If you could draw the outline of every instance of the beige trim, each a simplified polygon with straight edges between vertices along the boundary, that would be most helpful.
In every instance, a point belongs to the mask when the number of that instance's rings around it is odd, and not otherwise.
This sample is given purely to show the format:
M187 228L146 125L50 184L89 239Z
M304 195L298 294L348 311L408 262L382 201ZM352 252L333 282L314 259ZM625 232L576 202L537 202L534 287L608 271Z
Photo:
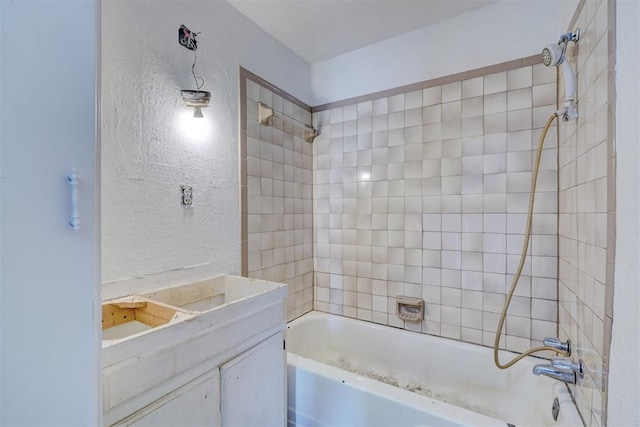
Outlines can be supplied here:
M240 67L239 81L240 115L239 162L240 180L239 202L240 210L240 228L241 254L241 276L248 277L248 217L247 194L247 117L246 75L242 72L247 71Z
M364 95L324 104L312 107L312 113L345 106L380 98L387 97L446 84L474 78L500 72L507 71L523 67L541 63L541 58L539 54L527 57L493 65L437 78Z
M240 67L240 84L244 83L244 79L249 79L262 86L270 90L285 99L286 99L305 110L312 112L312 108L297 98L264 79L255 74L241 66ZM243 102L247 102L245 98Z
M580 0L580 2L577 6L573 16L568 26L567 31L574 31L575 28L574 28L576 24L580 14L582 11L586 3L586 0Z

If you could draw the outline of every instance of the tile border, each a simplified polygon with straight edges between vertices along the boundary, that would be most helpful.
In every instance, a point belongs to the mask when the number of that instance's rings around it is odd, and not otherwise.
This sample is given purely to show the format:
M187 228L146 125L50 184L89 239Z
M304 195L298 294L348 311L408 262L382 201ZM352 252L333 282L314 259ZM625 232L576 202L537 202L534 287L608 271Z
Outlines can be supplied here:
M573 31L573 30L582 11L586 3L586 0L580 0L579 4L576 7L576 9L572 18L567 28L567 31Z
M505 62L449 75L380 91L328 103L312 107L311 112L314 113L331 109L359 103L385 97L387 97L446 84L474 78L542 63L540 54L530 56Z

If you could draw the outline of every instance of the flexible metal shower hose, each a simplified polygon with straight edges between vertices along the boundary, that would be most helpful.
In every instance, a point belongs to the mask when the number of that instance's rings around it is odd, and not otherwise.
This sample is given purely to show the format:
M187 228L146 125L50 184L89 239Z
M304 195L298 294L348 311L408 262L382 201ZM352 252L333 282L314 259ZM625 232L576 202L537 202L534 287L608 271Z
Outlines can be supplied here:
M526 229L524 239L523 247L519 264L510 286L500 318L497 329L493 348L494 360L497 367L501 369L507 369L528 355L542 351L551 351L568 356L568 354L553 348L544 346L533 348L521 354L504 364L499 361L499 343L507 313L511 300L519 281L526 260L531 232L536 187L543 146L548 131L554 120L558 117L558 113L553 113L547 120L539 140L535 162L533 168L531 182L531 187L527 217Z

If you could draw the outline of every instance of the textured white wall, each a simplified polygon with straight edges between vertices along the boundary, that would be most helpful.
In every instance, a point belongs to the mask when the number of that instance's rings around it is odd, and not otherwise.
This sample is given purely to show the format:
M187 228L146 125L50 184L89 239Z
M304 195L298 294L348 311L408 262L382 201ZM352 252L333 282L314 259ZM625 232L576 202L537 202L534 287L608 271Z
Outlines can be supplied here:
M640 20L640 2L628 0L617 1L616 102L616 158L617 164L616 249L613 324L610 359L610 370L608 395L608 424L612 426L625 426L638 425L640 418L640 360L637 356L640 352L640 320L638 309L640 298L640 226L639 182L640 178L640 149L638 144L640 109L640 82L637 77L640 66L640 30L637 25Z
M540 53L545 45L557 41L559 35L563 33L575 10L578 0L506 0L448 20L386 40L328 60L312 64L311 70L313 106L470 70Z
M238 66L243 66L304 101L310 102L309 65L265 33L224 1L130 1L104 0L103 5L102 161L103 256L104 297L156 287L163 282L191 280L222 273L240 274L238 115L239 111ZM204 89L212 93L210 107L203 110L206 119L195 120L180 98L179 89L196 89L190 72L193 54L177 43L177 30L181 23L200 33L197 73L206 79ZM181 184L193 185L194 203L192 210L183 208L179 201L179 188Z

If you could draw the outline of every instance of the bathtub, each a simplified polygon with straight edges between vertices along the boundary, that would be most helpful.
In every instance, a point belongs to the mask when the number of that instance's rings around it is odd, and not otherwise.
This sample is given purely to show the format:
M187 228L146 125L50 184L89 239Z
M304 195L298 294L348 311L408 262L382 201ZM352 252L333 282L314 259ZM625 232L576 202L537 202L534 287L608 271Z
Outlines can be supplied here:
M579 426L583 425L565 385L549 378L533 376L532 366L542 360L529 357L505 372L494 367L492 349L319 312L311 312L289 323L287 332L288 386L288 426L508 426ZM552 419L552 403L557 396L560 404L558 422ZM503 353L503 361L512 354Z

